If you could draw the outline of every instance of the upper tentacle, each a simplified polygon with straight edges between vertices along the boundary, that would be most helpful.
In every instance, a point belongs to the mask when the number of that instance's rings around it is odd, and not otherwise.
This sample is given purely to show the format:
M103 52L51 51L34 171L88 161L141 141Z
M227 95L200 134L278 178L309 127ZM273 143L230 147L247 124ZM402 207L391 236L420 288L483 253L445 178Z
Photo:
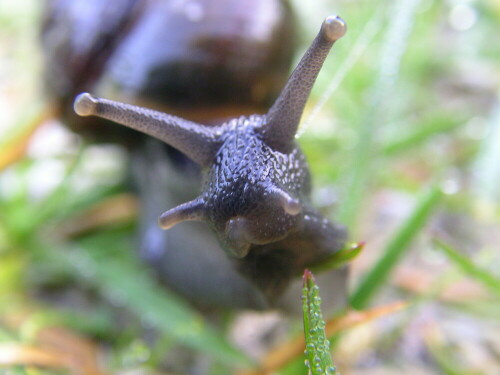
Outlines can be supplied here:
M281 94L269 111L267 115L267 120L261 131L267 144L273 148L280 151L287 151L291 148L305 105L317 76L334 42L340 38L345 34L346 28L345 22L339 16L330 16L324 21L318 34L296 68L293 72Z
M220 145L219 137L220 129L216 127L210 127L160 112L101 98L96 97L87 93L82 93L75 99L74 108L76 113L81 116L96 116L108 119L157 138L177 149L197 163L203 166L210 165Z

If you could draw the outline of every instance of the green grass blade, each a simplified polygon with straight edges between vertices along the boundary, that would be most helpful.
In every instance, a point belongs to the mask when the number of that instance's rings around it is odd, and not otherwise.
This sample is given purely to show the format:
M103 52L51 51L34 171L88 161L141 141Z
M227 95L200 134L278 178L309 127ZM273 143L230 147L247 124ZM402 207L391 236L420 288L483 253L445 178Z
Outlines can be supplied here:
M54 190L44 199L42 203L37 209L37 214L32 223L34 231L36 227L40 227L45 222L55 217L59 211L63 211L67 208L65 203L73 193L71 183L74 175L81 162L84 149L84 145L81 145L67 167L63 178Z
M387 156L392 156L398 153L403 152L420 145L436 135L449 132L464 124L463 116L447 114L437 111L435 113L431 113L427 118L415 120L419 123L412 126L412 121L408 121L406 125L411 129L415 129L404 135L400 135L389 141L383 146L382 153Z
M149 325L153 326L179 343L209 355L222 363L230 365L250 365L248 358L228 343L221 333L208 326L204 319L181 299L155 283L148 272L131 257L117 251L118 244L107 241L98 241L102 245L97 247L95 241L86 248L85 244L69 254L69 259L72 265L84 276L86 281L93 284L106 296L118 304L123 306Z
M305 363L312 375L329 375L337 374L330 352L330 343L326 337L325 328L325 323L322 316L321 309L321 299L319 295L319 288L316 284L313 275L309 270L305 270L304 275L304 282L302 298L303 298L303 316L305 340L306 346L305 352L306 359Z
M435 364L438 368L440 374L449 375L466 375L467 373L461 370L457 364L456 358L450 358L450 351L443 348L429 346L428 351L432 360L434 360Z
M379 260L362 280L355 290L350 299L350 303L354 308L359 309L365 308L378 289L382 287L393 269L408 248L411 242L429 218L441 199L442 195L441 189L438 185L434 185L421 197L409 218L404 222L400 228L389 242L384 252L383 256Z
M435 239L434 243L436 244L438 249L445 253L447 257L465 273L470 276L496 294L500 296L500 278L498 278L486 271L480 268L469 259L460 253L442 240Z
M328 270L333 269L341 268L354 259L359 255L365 246L365 242L362 242L349 244L348 246L334 254L328 258L323 262L311 268L312 271L316 272L320 272Z

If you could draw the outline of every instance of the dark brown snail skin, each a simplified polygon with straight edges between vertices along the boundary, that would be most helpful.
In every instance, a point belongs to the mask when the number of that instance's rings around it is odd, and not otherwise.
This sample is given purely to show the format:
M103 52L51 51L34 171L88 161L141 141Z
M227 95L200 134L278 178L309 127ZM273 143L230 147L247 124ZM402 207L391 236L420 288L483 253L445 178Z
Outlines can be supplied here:
M345 241L345 232L318 213L310 204L310 175L305 158L295 141L295 136L304 107L320 69L333 44L345 34L345 22L337 16L330 16L324 21L317 36L293 73L278 98L266 114L237 117L214 126L207 126L165 113L96 97L87 93L79 94L74 103L75 112L81 116L98 116L121 124L156 138L175 148L200 166L203 172L203 187L198 196L165 212L160 216L159 223L162 228L168 229L184 221L200 221L206 223L216 235L219 242L244 279L235 278L246 299L241 307L264 308L275 303L283 293L292 279L306 268L321 262L342 248ZM226 284L234 282L228 278ZM206 269L205 275L211 275Z

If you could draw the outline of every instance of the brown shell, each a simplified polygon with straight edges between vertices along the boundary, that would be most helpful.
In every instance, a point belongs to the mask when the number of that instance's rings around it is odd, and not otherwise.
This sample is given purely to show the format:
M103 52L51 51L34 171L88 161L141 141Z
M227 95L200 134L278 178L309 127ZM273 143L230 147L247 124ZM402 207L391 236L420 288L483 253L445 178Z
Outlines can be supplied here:
M66 121L72 128L91 136L95 140L117 141L129 139L129 131L114 126L103 128L98 122L78 118L67 109L76 94L83 91L90 91L108 97L167 111L187 118L205 123L236 115L264 112L277 96L287 78L295 44L293 15L288 4L281 0L199 0L195 1L143 0L51 0L47 4L42 31L42 42L46 63L45 80L48 91L60 103Z

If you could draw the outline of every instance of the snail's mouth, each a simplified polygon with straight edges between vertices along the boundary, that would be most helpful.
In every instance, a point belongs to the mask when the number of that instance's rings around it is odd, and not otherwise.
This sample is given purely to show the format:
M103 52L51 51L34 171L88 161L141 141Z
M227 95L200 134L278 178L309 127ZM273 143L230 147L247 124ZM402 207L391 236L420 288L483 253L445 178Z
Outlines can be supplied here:
M297 223L296 219L286 220L280 220L278 226L276 218L268 220L261 218L258 220L253 220L240 216L236 216L226 222L223 238L221 238L221 242L224 248L230 252L234 256L238 258L243 258L247 256L250 250L253 245L264 245L282 240L293 230Z
M238 258L242 258L246 256L250 250L252 242L251 241L252 239L249 230L248 220L242 217L236 217L227 221L225 229L225 246L234 256Z

